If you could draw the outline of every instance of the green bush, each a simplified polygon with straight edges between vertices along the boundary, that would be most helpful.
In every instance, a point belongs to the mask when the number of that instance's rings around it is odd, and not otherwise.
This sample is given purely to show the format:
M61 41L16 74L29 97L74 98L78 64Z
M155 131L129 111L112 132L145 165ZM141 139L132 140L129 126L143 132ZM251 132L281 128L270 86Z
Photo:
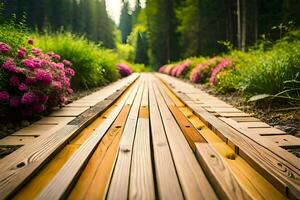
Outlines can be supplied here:
M116 80L119 76L116 66L118 59L115 53L111 52L113 51L103 49L94 43L89 41L83 37L79 37L74 35L70 33L57 33L55 34L48 34L40 35L36 34L33 36L36 42L36 46L46 51L52 51L59 54L63 58L71 61L74 65L74 70L76 71L76 75L72 82L72 86L77 89L84 88L89 88L104 85L108 83Z

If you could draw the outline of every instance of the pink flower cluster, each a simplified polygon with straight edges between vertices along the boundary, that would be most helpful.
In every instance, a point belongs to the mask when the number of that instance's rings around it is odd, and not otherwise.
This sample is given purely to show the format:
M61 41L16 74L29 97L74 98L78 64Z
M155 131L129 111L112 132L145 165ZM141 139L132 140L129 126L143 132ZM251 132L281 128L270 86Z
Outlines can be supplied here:
M6 53L11 51L11 47L9 45L2 42L0 42L0 53Z
M197 64L191 71L189 74L189 78L192 82L197 83L204 83L208 82L212 85L216 85L217 81L217 76L220 71L224 68L230 67L234 66L231 60L227 58L214 57ZM170 64L160 67L159 71L160 73L164 73L172 76L179 77L187 73L187 72L192 64L192 61L188 60L186 60L176 64Z
M47 108L64 104L68 96L72 94L73 91L70 87L70 78L75 75L75 71L72 69L73 65L70 61L66 60L60 61L60 56L52 52L46 53L39 49L35 48L25 49L27 48L19 48L16 52L12 52L10 46L0 41L0 67L2 67L8 78L6 86L4 88L0 88L0 111L5 110L5 108L13 108L18 110L26 117L31 116L36 113L41 113ZM34 40L30 39L27 42L32 45Z
M133 70L126 64L125 64L119 63L121 64L117 64L117 68L121 76L124 77L131 75L133 72Z
M211 74L211 69L217 65L219 61L220 60L216 57L214 57L199 64L194 68L192 70L189 78L192 82L197 83L202 83L206 82L208 78Z
M177 64L171 64L165 65L161 67L160 66L159 72L171 75L172 76L179 77L185 74L188 70L189 66L191 66L192 62L193 61L187 60L184 61L184 62Z
M220 62L216 67L212 69L211 76L209 80L209 83L212 85L216 85L217 81L217 76L220 71L224 68L231 67L233 66L233 64L231 60L227 58L223 58Z

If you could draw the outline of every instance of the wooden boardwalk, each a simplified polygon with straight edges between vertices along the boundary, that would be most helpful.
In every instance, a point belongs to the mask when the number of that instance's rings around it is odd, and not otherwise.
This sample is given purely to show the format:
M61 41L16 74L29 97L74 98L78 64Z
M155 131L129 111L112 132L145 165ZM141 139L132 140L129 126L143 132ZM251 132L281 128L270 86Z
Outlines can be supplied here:
M150 74L135 74L71 104L65 108L36 123L22 134L12 134L2 145L24 145L16 151L0 160L0 199L110 199L114 200L125 199L284 199L296 199L300 197L300 159L287 150L291 148L300 148L300 139L286 134L237 109L189 84L166 75Z

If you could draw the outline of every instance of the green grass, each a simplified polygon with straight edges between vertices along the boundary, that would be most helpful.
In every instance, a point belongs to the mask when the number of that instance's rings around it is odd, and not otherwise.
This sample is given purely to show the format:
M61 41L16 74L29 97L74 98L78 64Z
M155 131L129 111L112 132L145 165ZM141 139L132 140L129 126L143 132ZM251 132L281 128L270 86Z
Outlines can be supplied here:
M59 54L63 58L71 61L74 65L74 70L76 71L76 75L72 84L73 87L77 89L84 88L88 88L100 86L116 80L120 77L119 76L116 66L118 59L115 53L110 50L104 49L94 43L89 41L83 37L79 37L74 35L70 33L58 33L54 34L49 34L39 35L37 34L33 36L37 47L41 48L45 51L52 51Z

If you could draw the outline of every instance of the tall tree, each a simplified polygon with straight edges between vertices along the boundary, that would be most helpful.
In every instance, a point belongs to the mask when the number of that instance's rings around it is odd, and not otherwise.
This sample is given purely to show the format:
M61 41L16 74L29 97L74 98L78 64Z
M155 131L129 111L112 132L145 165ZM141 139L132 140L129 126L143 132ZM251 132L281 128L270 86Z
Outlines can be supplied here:
M128 0L122 0L122 6L120 20L119 27L120 31L121 29L122 43L126 43L127 42L127 38L130 33L131 33L132 29L132 17L130 13L129 4Z
M136 23L137 23L139 15L142 9L140 0L136 0L134 10L132 14L132 26L133 28Z
M176 31L178 23L175 13L176 5L177 7L179 1L171 0L148 0L147 3L146 14L147 12L147 23L149 34L149 39L150 55L151 62L154 66L158 67L163 64L179 59L179 36Z

